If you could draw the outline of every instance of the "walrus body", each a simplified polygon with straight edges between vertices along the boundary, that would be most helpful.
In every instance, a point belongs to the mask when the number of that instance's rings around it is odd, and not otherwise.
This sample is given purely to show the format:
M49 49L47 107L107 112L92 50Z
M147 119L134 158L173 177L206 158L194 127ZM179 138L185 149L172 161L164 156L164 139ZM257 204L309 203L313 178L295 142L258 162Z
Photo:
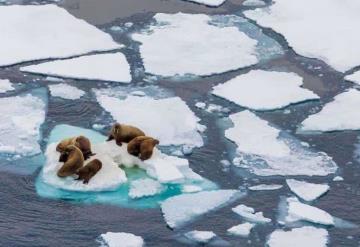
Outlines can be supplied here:
M150 159L153 153L153 150L156 145L160 143L159 142L158 140L148 136L138 136L129 142L127 148L128 153L135 156L139 157L141 160L145 160Z
M121 146L123 142L128 143L135 138L139 136L145 136L145 133L138 128L137 128L133 126L116 123L112 127L108 138L107 141L111 141L111 140L115 139L117 145Z
M83 155L85 160L87 160L90 156L94 155L91 150L91 144L89 139L83 136L76 136L78 137L73 137L62 140L57 146L56 149L58 152L63 153L63 152L67 146L72 145L74 145L80 149ZM62 162L66 162L66 156L62 155L61 154L59 161Z
M70 176L76 173L79 168L83 167L84 162L84 158L82 153L80 149L74 145L68 145L63 152L63 154L67 156L67 160L62 167L58 170L57 175L60 177L65 177Z
M91 161L86 165L78 170L76 173L79 177L78 176L77 180L83 180L83 183L86 184L89 182L92 177L96 175L98 171L102 168L102 163L100 160L96 159L95 159Z

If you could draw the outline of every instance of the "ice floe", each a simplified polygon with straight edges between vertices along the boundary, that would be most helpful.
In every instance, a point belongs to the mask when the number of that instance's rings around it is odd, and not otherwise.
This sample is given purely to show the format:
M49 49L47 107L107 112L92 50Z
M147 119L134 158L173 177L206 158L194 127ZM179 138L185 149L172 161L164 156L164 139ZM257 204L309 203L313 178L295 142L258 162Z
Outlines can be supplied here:
M52 61L20 68L21 71L39 74L43 74L57 77L78 79L93 80L110 81L128 83L131 81L130 67L123 53L117 52L119 53L100 54L84 56L69 59Z
M142 237L134 235L135 234L120 232L121 233L113 232L108 232L104 234L101 234L100 237L99 242L101 243L101 247L140 247L144 246L144 241Z
M270 247L290 247L288 246L297 247L309 246L318 247L326 247L328 243L328 232L326 229L318 228L311 226L303 226L305 227L295 228L288 231L280 230L276 230L270 234L267 244Z
M303 80L301 77L294 73L270 71L258 70L254 70L236 77L222 84L215 86L212 92L213 94L233 102L244 107L256 110L272 110L286 107L291 104L302 102L309 100L319 99L319 96L307 89L302 88Z
M145 179L140 179L132 181L130 185L130 187L129 194L130 198L139 198L148 196L152 196L158 194L160 194L163 190L164 189L162 185L157 181L153 179L147 178L143 178Z
M322 132L333 131L352 130L356 130L360 129L360 111L357 110L357 108L360 103L360 91L355 89L351 89L347 91L337 95L332 102L326 104L320 112L310 116L302 122L299 131L302 132Z
M13 85L10 81L11 80L5 79L0 79L0 93L6 93L4 92L10 91L15 89Z
M358 13L360 9L360 3L356 0L349 0L345 3L341 2L329 0L320 0L315 3L311 0L299 1L277 0L268 8L257 9L244 12L245 16L254 20L260 25L266 27L271 28L275 31L284 35L290 46L299 54L306 57L321 59L337 70L344 72L356 66L360 65L360 57L355 54L360 54L360 46L359 48L360 37L355 30L357 30L360 17ZM312 6L310 9L305 6ZM310 40L306 37L312 37ZM335 16L339 17L334 19Z
M242 3L243 6L254 7L259 7L264 6L267 4L264 1L260 0L246 0L243 2Z
M94 51L100 51L117 49L123 46L114 42L111 36L82 20L76 18L63 9L55 5L13 5L11 6L0 6L0 32L2 36L0 43L0 66L11 65L27 61L51 58L63 58L88 53ZM31 29L31 35L28 33Z
M193 230L195 231L191 231L184 234L186 238L187 238L198 243L202 243L202 244L210 242L210 241L216 237L216 235L214 232L210 231L203 231Z
M257 41L249 37L235 27L218 27L214 25L210 25L211 17L203 14L186 14L182 13L172 14L165 14L159 13L154 16L157 24L140 33L133 34L131 38L141 43L140 50L145 68L148 73L165 76L185 75L189 74L198 75L207 75L220 73L255 64L259 61L255 55L256 49Z
M254 208L241 204L233 208L232 207L232 211L244 218L246 220L255 223L267 223L271 222L271 219L269 218L264 217L263 212L255 212Z
M233 235L238 236L246 237L248 236L255 225L255 224L247 222L240 224L232 227L227 230L228 233Z
M340 176L336 176L333 178L333 181L339 182L337 181L343 181L344 179L344 178Z
M161 203L161 207L165 220L169 227L174 228L179 227L201 215L218 208L242 196L241 192L234 190L218 190L216 191L205 191L189 194L184 194L172 197L168 199Z
M312 201L318 198L324 194L330 189L329 185L325 184L320 184L310 183L293 179L287 179L286 182L292 192L296 194L299 197L306 201Z
M217 7L223 4L226 0L185 0L187 1L196 3L201 4L212 7Z
M284 185L276 184L258 184L260 185L256 185L248 187L249 190L256 191L261 191L266 190L264 191L273 190L277 190L282 188L283 186Z
M158 139L160 141L160 145L189 145L193 147L198 147L203 145L203 141L201 136L198 131L198 123L200 120L190 109L184 101L178 97L174 97L159 99L155 99L148 96L140 97L131 95L124 99L120 99L116 97L112 97L101 91L97 91L96 93L99 104L112 115L113 119L120 123L124 123L136 126L143 130L148 135Z
M62 83L58 84L50 85L48 86L51 94L51 96L56 97L60 97L60 98L73 100L78 99L85 95L85 93L84 91L77 88L64 83Z
M356 71L358 72L354 72L354 73L349 75L345 77L346 80L351 81L357 84L360 84L360 71Z
M272 126L266 121L258 117L249 111L244 111L230 115L230 119L235 126L225 130L225 137L237 144L237 151L236 156L232 163L238 167L244 168L257 175L262 176L280 175L284 176L289 175L303 175L314 176L312 175L324 176L333 173L337 170L337 166L334 162L331 157L321 152L317 152L303 146L300 141L286 133Z

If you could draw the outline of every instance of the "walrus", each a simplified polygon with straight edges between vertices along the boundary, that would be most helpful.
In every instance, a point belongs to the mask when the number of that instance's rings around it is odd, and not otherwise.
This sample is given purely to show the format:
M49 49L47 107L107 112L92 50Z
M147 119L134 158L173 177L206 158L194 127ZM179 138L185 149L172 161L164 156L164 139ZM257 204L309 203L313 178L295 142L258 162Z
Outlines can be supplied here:
M76 173L79 168L83 167L84 162L84 158L82 153L80 149L74 145L68 145L63 152L64 155L66 155L67 159L63 166L59 169L57 173L58 177L65 177L70 176Z
M84 160L87 160L89 157L94 155L91 150L91 144L89 139L84 136L76 136L78 137L73 137L62 140L57 146L56 149L58 152L63 153L63 152L67 146L72 145L74 145L80 149L83 154L84 158ZM59 161L60 162L66 162L66 155L61 155Z
M129 142L127 148L128 153L135 156L140 158L142 160L146 160L152 157L154 147L159 144L158 140L148 136L138 136Z
M80 168L76 173L79 177L75 180L83 180L84 185L85 184L89 184L88 183L92 177L96 175L98 171L102 168L102 163L100 160L96 159L95 159L91 161L83 167Z
M107 140L108 141L115 139L117 145L121 146L122 142L127 143L128 143L136 137L141 136L145 136L145 133L138 128L130 125L126 125L117 123L112 126L112 127Z

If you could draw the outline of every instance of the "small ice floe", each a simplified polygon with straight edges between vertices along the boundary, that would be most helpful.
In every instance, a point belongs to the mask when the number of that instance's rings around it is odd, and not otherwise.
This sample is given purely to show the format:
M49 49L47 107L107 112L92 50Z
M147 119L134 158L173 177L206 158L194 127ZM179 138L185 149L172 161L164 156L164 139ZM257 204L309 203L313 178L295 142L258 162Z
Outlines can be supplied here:
M138 198L156 195L156 194L160 194L163 190L163 185L159 182L153 179L147 178L143 178L145 179L138 179L131 182L130 185L129 197L135 199L133 198Z
M276 190L280 189L284 186L283 185L277 184L261 184L257 185L248 187L249 190L254 191L261 191Z
M358 71L345 77L345 80L347 80L355 83L360 85L360 71Z
M227 230L228 233L232 235L244 237L248 237L251 231L255 225L255 224L247 222L240 224L232 227Z
M216 236L216 234L214 232L210 231L203 231L193 230L195 231L191 231L184 234L184 236L190 240L194 241L198 243L203 243L201 244L207 243L214 239Z
M127 83L131 82L130 67L123 53L117 52L118 53L98 54L78 57L69 59L52 61L19 68L23 72L27 72L37 74L42 74L59 77L66 78L79 79L92 80L109 81Z
M278 0L267 8L256 9L244 12L245 16L256 21L260 25L264 27L271 28L275 31L282 34L288 42L289 46L293 48L297 54L307 57L321 59L337 70L343 72L360 65L360 57L356 54L360 54L360 48L358 45L360 42L360 37L356 31L360 22L360 16L358 13L360 9L360 3L356 0L350 0L345 3L341 2L325 0L319 0L315 3L311 0L298 1ZM305 37L310 37L318 42L315 43ZM307 9L308 4L313 7ZM334 16L340 17L335 19Z
M148 96L141 97L129 95L124 99L111 96L106 92L100 91L96 91L97 100L102 107L111 114L114 119L120 123L124 123L136 126L143 130L147 135L155 137L160 141L160 145L188 145L194 147L199 147L203 145L203 141L198 129L198 124L200 120L190 109L184 101L178 97L174 97L159 99L155 99Z
M232 211L239 215L246 220L255 223L267 223L271 222L271 219L269 218L264 217L263 212L255 212L254 208L241 204L233 208L232 207Z
M333 216L323 210L316 207L301 203L296 197L291 197L286 199L285 213L283 210L283 202L280 203L280 209L281 213L279 218L279 222L287 224L295 222L303 221L318 224L324 225L331 226L335 225L335 221Z
M192 185L183 185L182 188L182 192L185 193L193 193L198 192L203 190L200 186Z
M0 33L2 34L0 50L0 66L11 65L28 61L52 58L64 58L72 56L84 54L95 51L106 51L120 48L124 45L117 44L110 35L105 33L84 21L76 18L64 9L57 6L48 4L36 6L32 5L22 5L0 6ZM29 35L29 30L34 30L34 35ZM16 53L10 51L15 49ZM101 69L101 66L96 69Z
M225 137L237 144L237 152L233 161L233 164L238 167L244 168L257 175L264 176L280 175L284 176L289 175L325 176L329 174L333 173L337 170L337 166L330 156L324 153L315 151L303 146L299 140L285 132L278 129L272 126L266 121L258 117L249 111L243 111L238 113L230 115L230 119L235 126L225 130Z
M118 233L114 232L108 232L104 234L101 234L98 241L100 242L101 246L102 247L140 247L144 246L144 241L142 237L134 235L135 234L130 233L126 233L122 232Z
M171 14L166 14L160 13L155 15L156 25L152 26L140 33L133 34L131 38L141 43L140 50L145 69L149 73L164 76L173 76L178 75L182 76L190 74L195 75L209 75L229 71L255 64L259 61L254 54L256 50L257 40L251 38L242 32L235 27L219 27L209 24L211 17L203 14L187 14L183 13ZM184 36L185 33L189 34Z
M311 226L303 226L305 227L295 228L287 231L281 230L276 230L270 234L269 238L267 242L267 246L272 247L302 247L306 246L321 247L326 247L328 243L328 237L329 235L327 229L318 228Z
M322 132L333 131L352 130L356 130L360 129L360 111L357 110L357 107L360 103L360 91L355 89L351 89L347 91L337 95L332 102L326 104L320 112L310 116L302 122L299 128L299 132Z
M296 194L297 196L306 201L312 201L320 197L326 193L330 188L329 185L325 184L320 184L310 183L293 179L287 179L286 182L292 192Z
M344 178L340 176L336 176L333 178L333 181L339 182L337 181L343 181L344 179Z
M10 81L11 80L5 79L0 79L0 93L5 93L7 92L15 89L13 85Z
M243 196L243 194L236 190L217 190L213 191L205 191L189 194L184 194L172 197L168 199L161 203L161 207L163 214L165 220L169 227L176 228L181 226L201 215L218 208L224 206L229 203Z
M196 3L201 4L212 7L218 7L223 4L226 0L185 0L187 1Z
M264 1L260 0L246 0L243 2L242 3L243 6L252 7L259 7L264 6L267 4Z
M202 102L198 102L194 105L198 108L201 109L205 109L206 105L206 103Z
M51 96L55 97L59 97L65 99L73 100L78 99L85 95L85 93L84 91L77 88L78 87L71 86L67 84L63 83L60 84L48 85L51 95Z
M302 102L310 100L319 99L319 96L307 89L302 88L303 80L300 76L294 73L258 70L254 70L236 77L222 84L218 85L213 88L212 94L226 99L244 107L256 110L272 110L286 107L291 104Z

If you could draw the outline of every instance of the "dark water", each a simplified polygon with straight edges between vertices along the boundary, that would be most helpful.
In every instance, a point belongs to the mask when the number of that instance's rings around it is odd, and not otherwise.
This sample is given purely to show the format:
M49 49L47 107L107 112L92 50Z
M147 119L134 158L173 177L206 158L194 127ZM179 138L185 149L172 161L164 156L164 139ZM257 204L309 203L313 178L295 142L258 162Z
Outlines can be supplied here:
M185 246L176 239L177 235L190 230L212 230L232 246L263 246L269 233L279 227L276 222L277 208L281 196L291 195L286 186L276 191L249 192L246 197L220 210L212 212L176 231L167 228L159 209L134 209L103 205L87 205L61 200L50 200L38 197L35 190L35 181L40 169L29 175L14 174L11 170L0 172L0 246L99 246L95 240L100 234L108 231L117 232L130 232L143 237L148 246ZM284 177L254 178L245 179L233 168L225 171L219 161L229 158L222 132L216 123L220 117L215 114L208 114L192 106L196 100L215 103L229 107L232 113L243 109L210 95L209 91L215 85L255 68L284 70L295 72L303 77L305 86L321 96L321 102L309 102L289 107L291 114L283 114L283 110L260 113L258 115L283 129L288 130L298 138L307 142L313 147L332 156L340 168L340 175L344 177L345 181L335 183L329 178L305 178L309 181L329 182L331 188L329 192L313 204L335 216L353 223L360 225L360 200L359 163L354 158L355 145L358 141L356 131L326 133L319 135L300 135L295 133L297 125L308 116L313 109L331 101L333 96L343 91L352 85L343 80L344 75L333 70L321 61L300 57L289 48L284 38L268 30L263 31L281 44L286 53L280 57L258 65L222 74L181 82L160 79L156 84L169 90L187 102L192 109L207 127L205 134L206 140L204 147L195 150L189 158L191 168L201 175L215 182L222 188L235 189L245 184L268 183L286 184ZM72 14L104 29L130 21L139 26L143 25L157 12L174 13L180 11L190 13L227 14L241 11L241 0L230 0L218 8L210 8L178 0L121 0L66 0L58 4L69 10ZM49 106L43 134L45 138L56 124L64 123L90 128L93 123L101 123L110 118L100 107L91 95L72 102L49 97ZM228 228L242 222L230 209L241 202L264 212L265 216L272 218L273 224L256 226L249 238L230 237L225 233ZM8 95L21 93L33 88L45 87L48 83L43 77L24 74L18 71L19 65L8 68L0 68L0 78L8 78L23 85L15 92ZM359 228L346 229L328 228L330 235L330 246L359 246ZM133 77L132 85L141 86L147 84L142 82L144 75L135 69L140 63L139 56L131 47L123 50L131 64ZM104 83L74 80L65 80L70 84L89 92L93 88L107 87ZM116 34L113 38L129 46L130 42L126 35ZM29 3L24 0L17 3ZM41 146L45 147L45 139Z

